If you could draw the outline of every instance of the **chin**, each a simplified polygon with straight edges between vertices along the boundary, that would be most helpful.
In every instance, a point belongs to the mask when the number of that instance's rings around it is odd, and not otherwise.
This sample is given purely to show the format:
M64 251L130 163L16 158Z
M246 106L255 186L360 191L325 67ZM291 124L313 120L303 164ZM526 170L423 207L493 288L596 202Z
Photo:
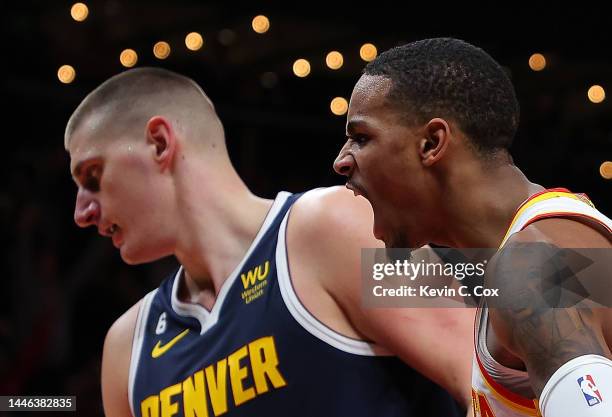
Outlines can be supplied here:
M129 253L126 253L122 248L120 251L120 255L122 259L126 264L131 265L138 265L146 262L147 261L143 261L137 257L136 257Z
M155 261L164 257L152 251L140 250L135 251L130 249L130 247L126 245L122 245L120 249L120 255L122 259L126 264L131 265L138 265L147 263Z

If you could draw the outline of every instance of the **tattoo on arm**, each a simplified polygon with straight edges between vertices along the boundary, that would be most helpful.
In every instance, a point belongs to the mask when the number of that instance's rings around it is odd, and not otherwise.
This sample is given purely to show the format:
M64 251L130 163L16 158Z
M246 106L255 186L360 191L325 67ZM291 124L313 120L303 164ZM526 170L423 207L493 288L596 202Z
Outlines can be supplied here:
M571 359L587 354L610 355L610 351L603 338L601 331L601 325L594 309L574 306L585 299L585 295L566 290L568 281L575 290L577 281L574 271L579 271L576 265L572 264L572 257L562 253L564 249L545 243L520 243L509 246L498 254L493 262L492 272L487 274L487 286L500 289L500 299L496 301L491 313L495 316L496 328L501 326L503 337L510 348L526 365L535 394L539 396L547 381L558 368Z

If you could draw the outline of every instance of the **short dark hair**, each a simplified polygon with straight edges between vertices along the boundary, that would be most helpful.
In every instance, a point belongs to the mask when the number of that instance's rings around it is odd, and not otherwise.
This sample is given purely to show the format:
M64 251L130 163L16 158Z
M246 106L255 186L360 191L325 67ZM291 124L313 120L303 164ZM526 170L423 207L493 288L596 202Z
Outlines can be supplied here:
M406 117L409 123L424 123L434 117L451 118L469 138L477 150L486 153L502 149L508 149L511 145L519 123L519 106L512 83L503 68L489 55L481 49L461 40L450 38L436 38L417 41L385 51L365 67L363 74L390 78L392 85L388 97L393 103L406 109Z

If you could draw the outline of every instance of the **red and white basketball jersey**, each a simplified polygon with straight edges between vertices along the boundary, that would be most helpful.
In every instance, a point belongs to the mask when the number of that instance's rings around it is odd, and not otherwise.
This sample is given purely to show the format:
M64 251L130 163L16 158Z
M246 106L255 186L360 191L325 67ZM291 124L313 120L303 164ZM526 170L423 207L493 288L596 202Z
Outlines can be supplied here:
M537 399L533 398L527 372L511 369L500 364L491 356L486 345L486 338L488 311L486 306L478 310L475 323L475 353L473 361L472 382L472 398L475 417L510 417L541 416ZM565 189L558 188L541 192L532 196L519 207L499 248L504 246L510 237L534 222L546 218L573 218L589 225L612 238L612 221L596 209L586 195L572 193Z

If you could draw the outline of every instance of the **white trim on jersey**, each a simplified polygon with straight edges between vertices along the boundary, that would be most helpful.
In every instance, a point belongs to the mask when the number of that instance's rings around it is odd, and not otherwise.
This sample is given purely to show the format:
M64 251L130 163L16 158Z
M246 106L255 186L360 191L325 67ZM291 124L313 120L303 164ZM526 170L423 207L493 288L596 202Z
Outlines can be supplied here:
M142 303L139 309L135 326L131 353L129 370L128 385L128 397L130 409L133 416L135 416L133 400L133 390L136 374L138 368L142 347L144 340L146 326L152 301L159 289L155 289L147 294L143 299Z
M521 231L528 222L532 221L536 217L553 213L563 212L554 218L567 218L571 219L580 216L585 216L593 220L591 226L598 230L603 226L596 222L600 222L612 229L612 224L606 216L593 207L581 200L574 199L570 197L556 197L538 202L527 208L516 220L508 232L506 237L499 247L503 247L513 234ZM583 221L588 219L578 217L577 221Z
M238 265L222 285L216 300L210 312L199 304L182 302L178 298L178 285L183 272L183 267L181 266L175 276L172 289L171 300L171 304L174 311L181 316L193 317L199 321L201 326L200 334L203 334L217 323L220 311L223 305L227 294L230 290L247 260L280 211L287 199L292 194L287 192L279 192L276 197L260 229L243 258Z
M288 264L288 257L286 243L286 230L290 209L282 222L279 232L275 258L277 267L277 275L280 291L284 302L287 308L295 320L307 331L315 337L335 348L347 353L365 356L389 356L390 354L380 347L364 341L351 338L338 333L322 323L308 311L299 299L292 285ZM361 277L355 277L357 281Z
M479 309L476 316L476 323L480 323L476 329L478 332L476 339L478 343L476 347L478 356L482 365L491 378L505 387L512 387L511 391L527 399L532 399L534 396L527 371L514 369L503 365L496 361L491 354L486 343L487 338L488 320L488 314L482 314L484 310L486 313L488 310Z
M216 323L217 319L209 320L212 312L210 312L200 304L194 302L192 303L183 302L178 299L178 285L181 279L183 272L183 266L181 265L174 278L171 294L171 301L172 309L178 314L182 316L193 317L199 321L201 328L201 334L203 334L207 325L211 326L211 322ZM215 305L219 303L219 299L216 300Z

